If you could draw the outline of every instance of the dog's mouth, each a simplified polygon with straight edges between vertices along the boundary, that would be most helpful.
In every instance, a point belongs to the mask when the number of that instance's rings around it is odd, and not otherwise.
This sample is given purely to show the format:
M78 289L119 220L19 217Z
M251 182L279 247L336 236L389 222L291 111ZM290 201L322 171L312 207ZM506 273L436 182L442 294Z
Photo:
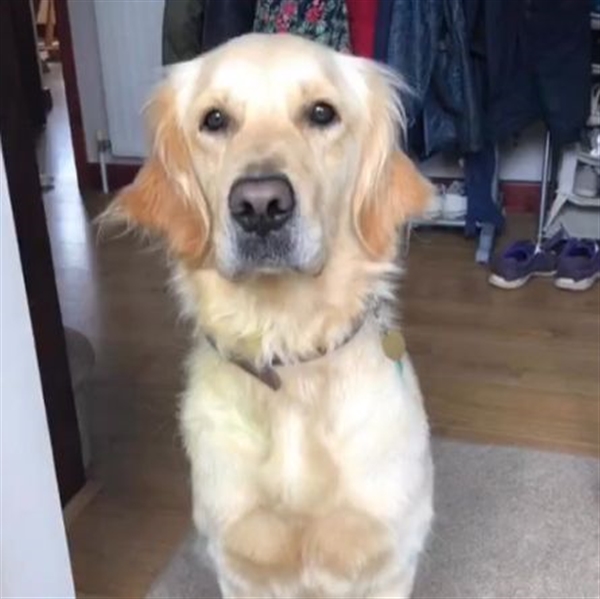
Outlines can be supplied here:
M281 275L295 272L315 276L322 271L325 261L325 253L322 235L319 227L305 223L300 216L296 215L282 227L264 234L256 231L248 231L232 221L217 246L217 265L220 272L227 278L236 279L254 275Z
M294 268L294 248L295 244L293 226L285 226L284 228L264 234L237 230L235 234L236 238L235 242L239 259L248 268L257 270L274 271L285 269Z

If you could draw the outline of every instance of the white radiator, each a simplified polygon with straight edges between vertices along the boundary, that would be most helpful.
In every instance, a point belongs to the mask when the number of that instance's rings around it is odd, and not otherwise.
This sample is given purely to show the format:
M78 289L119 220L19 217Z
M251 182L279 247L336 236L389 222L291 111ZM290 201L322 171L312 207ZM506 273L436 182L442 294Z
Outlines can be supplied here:
M162 23L164 0L94 0L106 107L109 126L108 132L114 156L140 158L146 156L146 140L141 111L151 91L162 75Z

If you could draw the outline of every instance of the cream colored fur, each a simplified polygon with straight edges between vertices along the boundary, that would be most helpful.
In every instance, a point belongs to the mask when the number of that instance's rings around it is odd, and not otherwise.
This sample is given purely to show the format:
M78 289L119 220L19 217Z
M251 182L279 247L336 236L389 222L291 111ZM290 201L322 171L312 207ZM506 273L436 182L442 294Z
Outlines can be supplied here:
M427 424L418 383L408 356L400 369L382 353L381 328L390 324L378 309L395 295L390 282L397 273L393 264L396 227L424 204L431 189L397 147L403 116L397 93L402 86L394 76L369 61L342 55L292 36L249 35L174 69L149 106L153 152L133 185L121 194L111 212L163 236L175 261L174 283L184 310L195 324L194 347L187 362L188 381L181 408L181 425L192 472L194 519L199 531L207 536L224 597L408 597L432 517L432 472ZM227 210L227 193L236 177L254 160L276 164L289 177L297 196L301 232L298 270L247 274L235 277L236 247ZM224 357L230 351L264 366L276 356L286 364L277 368L283 387L275 392ZM339 123L327 130L313 130L303 122L304 107L325 98L339 110ZM208 135L197 128L204 112L216 103L227 110L236 126L222 136ZM299 363L296 358L324 347L332 350L319 359ZM364 313L366 322L348 343L336 348ZM219 351L205 341L206 333L216 341Z

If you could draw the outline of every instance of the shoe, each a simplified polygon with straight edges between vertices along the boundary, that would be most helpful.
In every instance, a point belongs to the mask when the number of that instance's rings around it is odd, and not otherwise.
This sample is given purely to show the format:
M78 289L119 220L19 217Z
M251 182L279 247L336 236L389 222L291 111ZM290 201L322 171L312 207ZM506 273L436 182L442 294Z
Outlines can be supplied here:
M520 288L528 282L533 276L549 277L554 276L557 271L558 259L566 243L563 232L559 231L556 235L538 247L532 241L524 240L517 241L508 246L494 261L492 265L492 272L487 281L495 287L508 290Z
M554 283L557 288L574 291L582 291L590 289L596 280L600 279L600 249L597 241L585 239L580 240L572 239L566 246L560 256L558 263L557 271Z
M422 216L422 220L433 221L439 219L442 215L442 210L444 199L444 185L436 185L436 194L432 196L430 201L425 211Z
M442 218L449 220L459 220L466 217L467 207L467 200L464 183L460 181L453 181L451 185L446 190L444 196L444 200L442 204Z
M585 164L580 164L576 166L575 178L573 188L573 192L578 196L588 198L594 198L598 196L600 191L600 178L596 170L591 165Z

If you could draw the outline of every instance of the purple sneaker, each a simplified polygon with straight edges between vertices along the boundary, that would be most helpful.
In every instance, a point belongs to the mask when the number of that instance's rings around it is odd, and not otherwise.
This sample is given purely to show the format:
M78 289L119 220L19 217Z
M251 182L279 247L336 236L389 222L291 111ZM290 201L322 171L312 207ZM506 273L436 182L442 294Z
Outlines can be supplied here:
M490 284L503 289L514 289L519 288L525 284L534 276L549 277L554 276L557 270L558 258L566 243L561 231L539 247L531 241L525 240L517 241L508 246L493 262L492 271L488 280Z
M568 242L559 258L555 282L556 287L567 290L578 291L582 291L590 289L596 280L600 279L600 249L597 241L586 239L579 240L573 239Z

